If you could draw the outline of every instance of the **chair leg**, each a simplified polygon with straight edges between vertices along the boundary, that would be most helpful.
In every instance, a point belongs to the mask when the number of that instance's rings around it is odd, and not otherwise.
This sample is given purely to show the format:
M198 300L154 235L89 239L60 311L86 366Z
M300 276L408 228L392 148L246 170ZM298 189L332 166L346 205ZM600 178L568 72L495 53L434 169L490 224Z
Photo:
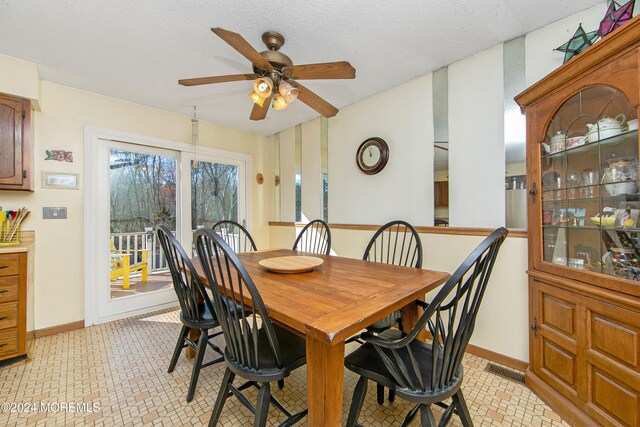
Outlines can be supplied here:
M346 426L349 427L354 427L356 423L362 408L363 403L366 393L368 385L368 381L365 377L361 376L356 385L354 392Z
M420 405L420 407L421 427L434 427L438 424L436 424L434 416L431 410L430 405Z
M457 413L460 418L462 423L464 427L472 427L473 423L471 419L471 416L467 406L461 389L460 388L454 396L453 395L453 400L452 404L456 404Z
M265 427L267 422L269 406L271 398L270 387L270 383L266 382L261 384L256 405L256 410L255 414L254 427Z
M183 325L176 345L169 367L167 372L171 374L174 370L181 352L184 347L185 339L190 329L186 326Z
M390 403L394 402L395 398L396 395L394 390L390 389L388 399Z
M408 413L400 427L407 427L412 422L419 410L421 405L417 404Z
M218 421L222 411L225 402L228 396L229 391L229 387L232 383L235 377L235 375L228 367L225 371L219 391L212 413L209 423L209 427L215 427Z
M380 405L384 403L385 399L385 393L384 386L380 384L377 384L377 403Z
M187 402L192 402L198 380L199 374L201 368L204 355L206 350L208 339L208 331L205 329L203 329L199 338L197 352L196 357L194 361L190 383L187 396Z
M281 391L284 388L285 384L285 383L284 379L282 379L277 381L278 387Z

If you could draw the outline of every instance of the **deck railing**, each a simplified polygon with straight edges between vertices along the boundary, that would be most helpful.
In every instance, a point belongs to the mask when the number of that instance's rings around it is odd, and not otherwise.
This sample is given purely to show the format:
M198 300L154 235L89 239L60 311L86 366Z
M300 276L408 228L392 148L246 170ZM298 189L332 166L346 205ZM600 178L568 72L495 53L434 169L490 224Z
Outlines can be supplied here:
M133 253L137 250L145 249L149 250L148 259L149 273L164 271L168 269L167 262L155 232L151 228L148 231L124 233L113 233L109 235L117 250L125 250ZM239 235L228 235L225 233L224 237L228 242L230 238L236 242L234 247L238 247ZM132 263L138 261L138 259L132 259ZM195 255L194 251L191 252ZM134 255L140 258L140 256Z
M149 272L164 271L168 269L167 261L161 248L157 236L153 230L148 231L127 233L113 233L109 236L118 250L125 250L133 252L137 250L146 249L149 251L148 260L149 268Z

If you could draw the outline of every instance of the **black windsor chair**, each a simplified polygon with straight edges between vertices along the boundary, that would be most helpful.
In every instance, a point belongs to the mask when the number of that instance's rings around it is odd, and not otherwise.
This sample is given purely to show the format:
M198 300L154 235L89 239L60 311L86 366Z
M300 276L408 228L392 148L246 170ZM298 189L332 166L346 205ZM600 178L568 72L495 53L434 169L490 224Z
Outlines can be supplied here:
M361 410L369 379L392 389L401 398L417 404L406 417L401 426L407 426L419 411L423 427L436 425L430 405L435 404L446 408L438 426L445 426L455 411L465 427L473 425L461 388L463 377L462 358L474 329L476 316L486 288L499 250L508 233L507 229L499 228L490 235L467 257L428 305L412 331L406 334L396 329L389 329L378 335L364 333L361 337L366 343L345 358L345 367L361 376L354 392L346 426L355 426ZM427 324L432 337L432 343L424 343L415 338ZM452 403L447 406L442 401L452 397Z
M212 228L214 232L215 232L222 236L225 241L232 249L235 253L244 252L256 251L257 249L255 242L247 229L237 222L230 220L223 220L215 223Z
M331 248L331 234L328 224L318 218L308 223L301 231L295 241L292 249L299 251L324 255L329 255Z
M190 347L196 351L186 402L190 402L193 398L201 368L223 361L223 351L210 340L223 332L219 332L209 335L209 330L219 326L211 301L194 267L185 251L169 229L164 225L157 225L156 232L167 261L171 273L174 289L177 295L181 309L180 318L183 325L168 369L169 373L173 372L183 348ZM207 345L221 355L206 363L202 363ZM190 339L188 335L191 329L200 330L200 336L197 343Z
M270 402L288 417L280 426L289 426L300 420L307 414L307 410L294 414L287 411L281 403L271 395L270 383L288 377L291 371L306 364L306 345L304 339L272 323L259 293L248 273L237 256L221 237L209 229L204 228L195 231L196 249L205 274L213 294L213 303L220 322L226 344L226 348L224 354L227 366L208 426L216 426L227 398L235 394L241 403L255 414L254 426L266 426ZM259 388L256 406L252 405L242 391L249 387ZM251 299L251 305L245 305L244 311L230 309L229 301L247 301L246 292ZM238 387L232 385L236 375L247 381Z
M372 237L365 250L363 260L409 267L422 268L423 250L419 235L413 226L403 220L394 220L380 227ZM373 333L380 333L397 324L402 330L402 319L400 309L379 320L367 327L367 331ZM377 402L381 405L384 401L384 386L377 384ZM389 401L393 401L395 396L393 390L389 391ZM358 339L353 337L348 342Z

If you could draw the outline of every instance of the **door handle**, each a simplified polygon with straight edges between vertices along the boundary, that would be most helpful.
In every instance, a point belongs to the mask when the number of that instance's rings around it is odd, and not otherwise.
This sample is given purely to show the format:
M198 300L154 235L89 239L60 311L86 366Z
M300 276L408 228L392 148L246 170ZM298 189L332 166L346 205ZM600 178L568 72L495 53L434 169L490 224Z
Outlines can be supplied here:
M10 292L7 290L0 290L0 294L6 293Z
M5 266L0 266L0 269L10 268L9 267L8 265L3 265Z

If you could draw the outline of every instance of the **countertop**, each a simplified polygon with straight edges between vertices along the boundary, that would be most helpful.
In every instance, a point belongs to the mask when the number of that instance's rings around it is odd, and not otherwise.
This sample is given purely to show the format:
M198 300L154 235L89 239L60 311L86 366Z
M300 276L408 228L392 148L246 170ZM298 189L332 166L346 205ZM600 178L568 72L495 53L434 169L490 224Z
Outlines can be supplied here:
M34 242L34 236L35 232L33 231L27 230L22 232L22 239L20 243L16 245L10 246L0 246L0 254L14 253L27 252L33 246Z

